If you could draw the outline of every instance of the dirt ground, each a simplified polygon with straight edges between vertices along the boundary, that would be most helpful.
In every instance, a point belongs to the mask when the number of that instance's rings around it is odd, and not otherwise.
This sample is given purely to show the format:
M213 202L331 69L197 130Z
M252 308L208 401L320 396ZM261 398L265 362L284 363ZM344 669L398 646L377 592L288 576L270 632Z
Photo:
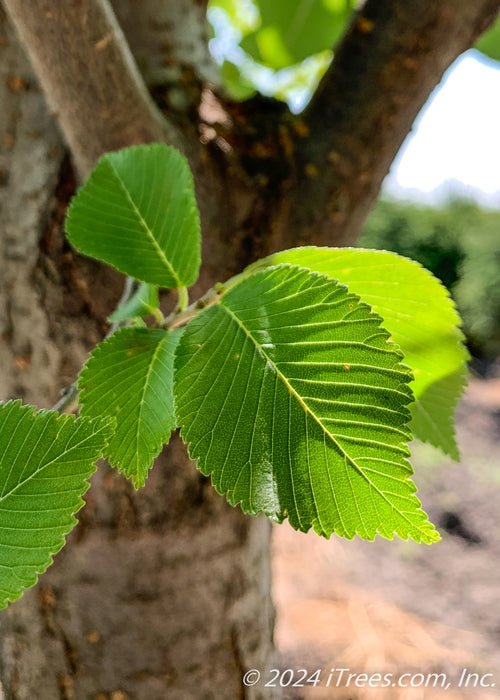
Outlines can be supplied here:
M500 378L486 381L472 381L459 407L458 438L462 456L461 464L454 463L426 444L412 445L415 479L423 506L440 530L443 540L431 546L379 538L373 543L357 540L350 542L333 537L329 542L314 535L294 532L287 524L274 529L274 593L277 610L276 642L279 652L276 669L294 669L293 681L298 687L287 687L283 697L304 700L334 698L403 700L472 698L476 700L500 698ZM347 673L392 675L391 682L405 674L423 674L404 677L405 688L389 682L385 688L375 675L371 688L364 676L345 685ZM301 667L311 673L320 668L319 684L301 682ZM447 690L440 689L444 678L426 677L431 673L446 673ZM290 673L277 677L286 686L291 678ZM347 668L340 682L338 669Z

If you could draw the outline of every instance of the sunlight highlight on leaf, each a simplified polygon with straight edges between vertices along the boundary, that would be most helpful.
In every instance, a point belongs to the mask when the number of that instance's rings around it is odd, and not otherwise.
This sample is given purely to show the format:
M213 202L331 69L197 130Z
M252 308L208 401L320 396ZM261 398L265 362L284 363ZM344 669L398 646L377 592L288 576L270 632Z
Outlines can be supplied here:
M380 325L380 318L342 285L298 267L279 265L251 275L223 294L219 302L190 321L177 348L175 361L177 414L182 436L202 472L211 476L215 488L226 495L230 503L254 514L263 511L278 522L287 517L294 528L306 531L312 527L318 534L373 539L377 533L391 539L395 535L429 543L439 538L416 499L406 442L412 438L408 429L411 373L400 361L401 354Z
M412 417L411 428L419 439L430 442L458 461L459 454L454 431L454 417L456 406L466 384L468 352L463 343L464 337L460 329L460 318L446 289L432 274L418 263L390 252L347 248L325 248L305 247L280 252L268 258L267 264L285 263L299 264L345 283L380 315L392 338L403 350L406 362L414 372L412 387L416 401L411 407ZM267 261L258 261L259 266Z

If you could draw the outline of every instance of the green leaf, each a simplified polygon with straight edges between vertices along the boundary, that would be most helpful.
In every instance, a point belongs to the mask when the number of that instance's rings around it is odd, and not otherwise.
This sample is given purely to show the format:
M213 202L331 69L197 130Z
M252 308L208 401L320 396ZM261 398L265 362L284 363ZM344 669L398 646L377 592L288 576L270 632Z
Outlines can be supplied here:
M380 325L380 318L344 286L301 268L280 265L254 274L222 294L219 303L204 310L188 324L178 346L175 359L177 416L182 436L203 473L211 476L215 489L253 515L261 511L279 522L287 516L292 526L305 532L312 526L317 533L330 536L333 532L351 538L356 534L372 540L377 533L391 539L394 534L428 543L439 538L416 499L406 441L412 438L406 424L410 416L407 406L412 400L409 369L400 364L401 354Z
M488 31L483 34L477 43L475 48L476 48L488 57L497 61L500 61L500 17L498 17L494 24L490 27Z
M256 91L254 85L244 78L235 64L225 59L221 67L221 75L223 79L225 88L233 99L240 101L248 99L254 95Z
M56 412L42 411L35 413L34 406L22 406L20 400L0 405L0 609L20 597L25 589L33 585L39 576L51 564L53 555L61 549L65 542L65 537L76 524L75 514L83 504L82 497L89 487L88 479L95 470L94 463L101 456L112 429L112 421L93 421L81 418L75 420L73 416L57 416Z
M262 23L260 28L244 37L241 45L255 60L260 61L276 70L298 63L312 55L333 47L343 33L354 6L354 0L257 0L256 4L260 11Z
M191 285L197 280L200 264L200 220L195 198L193 180L187 161L176 149L160 144L132 146L117 152L105 154L99 161L85 185L79 190L70 207L66 227L70 242L83 253L112 265L122 272L141 281L161 287L174 288Z
M134 318L147 316L153 314L159 307L159 291L157 286L153 286L143 282L129 301L117 308L109 317L109 321L114 322L126 320Z
M458 460L459 453L454 430L454 417L457 402L466 384L468 352L463 343L464 336L459 328L460 318L446 289L432 274L418 263L390 252L345 248L341 249L306 247L279 252L258 264L290 263L300 265L338 280L372 306L373 310L380 315L394 342L400 346L414 374L413 390L415 401L411 408L412 420L410 427L417 437L432 444Z
M279 70L295 64L294 56L289 52L281 33L276 26L265 26L257 31L246 36L241 42L241 47L252 57L275 70Z
M174 415L173 390L173 368L174 352L182 332L181 328L171 331L143 328L125 328L115 333L108 339L96 347L80 375L79 384L82 415L92 417L116 417L116 429L109 443L107 453L110 463L132 479L136 488L143 486L149 469L164 444L169 440L171 432L176 426Z

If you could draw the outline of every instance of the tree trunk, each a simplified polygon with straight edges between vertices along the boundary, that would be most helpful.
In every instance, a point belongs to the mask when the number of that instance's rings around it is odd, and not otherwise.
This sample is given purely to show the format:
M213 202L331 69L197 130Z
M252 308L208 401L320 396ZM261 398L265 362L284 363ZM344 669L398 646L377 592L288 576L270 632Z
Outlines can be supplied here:
M175 440L158 461L144 489L136 493L125 479L103 465L95 476L80 521L69 542L36 587L0 615L0 679L8 700L104 698L163 699L264 697L261 693L241 690L243 670L267 666L272 650L273 609L270 599L269 523L264 517L250 518L228 505L190 463L179 440ZM0 254L0 399L18 397L42 407L52 406L62 386L72 383L88 352L105 333L105 319L120 296L121 276L73 253L63 239L62 223L65 207L76 183L60 137L15 34L0 9L0 226L3 233ZM219 265L219 251L204 275L205 284ZM226 250L225 272L236 270Z

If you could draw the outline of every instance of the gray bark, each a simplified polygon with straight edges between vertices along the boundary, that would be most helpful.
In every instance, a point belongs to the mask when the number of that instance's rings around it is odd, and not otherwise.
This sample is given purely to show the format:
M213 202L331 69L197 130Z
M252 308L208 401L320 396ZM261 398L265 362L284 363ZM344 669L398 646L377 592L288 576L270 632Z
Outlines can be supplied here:
M50 106L56 116L80 172L86 176L102 153L135 143L166 140L175 145L180 145L181 138L174 128L163 118L151 99L143 82L122 31L108 2L82 2L75 0L64 2L51 2L47 0L8 0L4 3L20 34ZM99 129L92 128L91 124L99 124Z
M183 0L172 0L160 3L156 0L141 0L141 12L137 13L137 6L134 0L111 0L118 20L126 35L139 68L147 84L151 86L159 85L167 92L166 101L174 109L186 110L189 99L188 85L197 93L200 83L209 82L216 85L219 81L219 74L208 50L208 26L205 20L207 2L191 2L187 3Z

